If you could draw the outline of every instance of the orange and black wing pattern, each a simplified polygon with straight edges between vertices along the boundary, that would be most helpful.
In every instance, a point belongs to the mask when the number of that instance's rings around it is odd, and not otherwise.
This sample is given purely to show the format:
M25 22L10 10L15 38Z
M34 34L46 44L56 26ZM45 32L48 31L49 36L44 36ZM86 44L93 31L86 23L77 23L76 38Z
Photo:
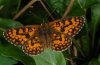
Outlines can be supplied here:
M85 20L84 16L77 16L73 17L60 20L57 20L49 23L50 26L52 30L57 32L64 33L66 36L71 37L75 36L81 29L83 27Z
M34 35L35 35L35 34L38 30L38 26L27 26L23 27L17 28L8 29L7 31L3 32L4 37L7 41L8 39L8 43L9 41L10 43L16 45L14 46L18 45L16 46L21 46L30 38Z
M75 16L77 17L73 17L60 20L56 20L47 24L40 25L26 26L18 28L16 28L8 29L8 30L3 32L4 38L10 42L10 43L15 45L16 46L21 46L21 47L23 51L24 52L29 55L37 55L44 51L47 48L51 48L56 51L63 51L70 47L72 44L71 37L72 37L78 33L83 26L85 21L85 18L82 16Z
M70 38L66 37L66 35L62 33L54 33L52 34L52 38L51 45L53 46L51 46L54 51L64 51L68 49L72 44L72 42Z
M52 46L51 46L53 50L58 51L63 51L69 48L72 44L71 38L74 36L80 31L84 24L85 20L86 19L82 16L78 16L80 17L77 16L75 17L73 17L60 20L56 20L52 22L49 23L50 30L52 31L51 38L52 36L52 41L51 42Z
M42 41L40 37L36 32L37 35L34 36L27 41L25 43L22 47L22 49L26 54L31 56L32 55L37 55L41 53L42 51L43 53L44 47L43 43L44 45L44 41Z
M10 43L15 45L16 46L20 46L25 54L30 55L30 56L33 55L37 55L41 53L44 49L43 44L44 40L43 42L40 37L41 37L39 34L40 27L36 25L37 26L34 25L32 26L28 26L17 28L13 28L8 30L4 32L3 31L4 38L10 42Z

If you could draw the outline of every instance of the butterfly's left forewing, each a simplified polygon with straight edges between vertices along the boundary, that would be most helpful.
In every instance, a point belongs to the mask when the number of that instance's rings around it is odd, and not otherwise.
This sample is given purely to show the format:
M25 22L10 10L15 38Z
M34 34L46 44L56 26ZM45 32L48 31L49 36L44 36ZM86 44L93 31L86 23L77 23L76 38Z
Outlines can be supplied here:
M12 44L14 44L16 46L21 46L30 38L34 35L35 35L35 34L38 30L38 26L23 26L25 27L15 28L9 29L4 32L3 33L5 39Z

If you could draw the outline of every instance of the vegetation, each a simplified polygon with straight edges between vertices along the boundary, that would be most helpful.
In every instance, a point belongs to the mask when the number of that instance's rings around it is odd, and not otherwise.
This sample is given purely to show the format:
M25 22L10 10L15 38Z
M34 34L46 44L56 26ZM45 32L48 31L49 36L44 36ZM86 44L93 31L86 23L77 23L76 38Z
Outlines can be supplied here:
M25 65L100 65L100 29L100 0L75 0L71 9L67 16L69 17L76 16L80 16L85 15L86 21L84 26L82 30L72 39L73 41L73 45L67 50L62 53L60 52L53 52L52 50L48 49L45 50L42 54L35 56L33 56L31 57L22 52L21 48L15 46L11 44L6 41L5 40L2 34L2 32L6 30L11 28L18 27L25 25L36 24L40 24L44 21L48 23L49 22L54 20L48 14L45 9L39 1L36 2L25 11L19 16L16 18L14 18L17 13L28 4L29 1L32 1L30 0L0 0L0 65L20 65L18 64ZM43 0L46 6L49 11L52 14L53 18L57 19L61 19L63 15L66 10L66 8L69 4L71 0Z

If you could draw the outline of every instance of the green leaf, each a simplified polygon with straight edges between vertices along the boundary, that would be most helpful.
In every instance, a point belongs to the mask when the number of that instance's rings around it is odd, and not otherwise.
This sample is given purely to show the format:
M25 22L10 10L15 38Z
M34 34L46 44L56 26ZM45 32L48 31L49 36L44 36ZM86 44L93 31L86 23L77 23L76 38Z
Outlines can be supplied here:
M17 61L9 57L2 56L0 53L0 65L13 65L17 63Z
M16 1L12 0L0 0L0 8L1 6L0 11L0 16L4 17L5 18L12 18L12 16L14 16L17 11L19 7L20 0L14 0Z
M14 46L9 43L8 43L3 40L2 39L2 43L0 43L0 52L1 54L6 56L7 57L11 57L17 60L22 62L26 65L31 65L35 64L32 58L28 56L24 53L23 54L22 50L17 47Z
M52 11L53 13L54 9L57 13L59 13L58 17L60 15L61 16L64 12L66 8L66 5L64 0L46 0L46 2L49 7Z
M98 61L100 62L100 55L99 53Z
M86 8L90 7L98 2L98 0L77 0L81 7Z
M100 65L100 54L98 58L99 59L92 59L89 63L88 65Z
M37 56L33 56L34 59L36 63L36 65L66 65L66 62L62 53L60 52L55 52L50 49L46 49L43 53ZM68 63L67 62L67 64L68 64Z
M19 22L9 19L0 18L0 28L8 28L21 27L23 25Z
M97 5L93 5L91 8L92 14L91 19L92 17L91 28L92 40L92 49L94 49L94 47L96 38L95 34L96 36L96 31L98 26L100 22L100 11L99 13L100 9L100 4L95 4ZM93 53L94 53L94 52L93 51Z
M0 18L0 37L3 37L3 31L5 31L5 29L13 28L18 27L24 26L20 23L21 22L15 21L10 19Z
M87 21L86 21L84 26L79 35L79 37L77 41L80 47L81 48L77 50L83 50L81 52L83 53L83 57L86 57L84 58L89 59L90 57L90 49L91 51L90 47L91 43L90 45L90 39L88 34L89 34L88 28L89 30L88 25ZM76 44L77 44L77 43L76 42Z
M25 65L31 65L35 64L34 60L29 56L24 53L23 53L21 49L9 43L5 40L2 38L1 39L0 48L0 52L1 54L6 56L7 57L11 57L19 61L20 61ZM6 19L0 19L0 24L1 30L0 28L0 33L4 32L3 31L2 29L7 28L19 27L23 25L22 24L18 22L12 20Z
M66 9L70 3L71 0L58 0L60 1L56 0L49 0L47 1L46 1L50 8L51 10L52 8L52 12L54 9L58 15L57 16L61 15L60 16L60 19L64 13ZM79 16L84 14L84 10L80 5L79 1L77 0L75 0L71 9L68 15L69 16L77 16L75 15ZM76 10L76 8L77 8L77 9Z

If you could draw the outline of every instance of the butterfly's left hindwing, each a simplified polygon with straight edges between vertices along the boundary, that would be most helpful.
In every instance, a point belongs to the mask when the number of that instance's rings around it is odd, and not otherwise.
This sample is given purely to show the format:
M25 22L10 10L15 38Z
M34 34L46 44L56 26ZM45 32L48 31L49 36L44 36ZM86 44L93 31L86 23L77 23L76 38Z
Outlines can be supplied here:
M31 56L32 55L37 55L41 53L42 51L43 53L44 48L43 43L45 43L45 42L41 40L39 35L36 35L31 38L26 42L25 43L22 47L22 50L27 54ZM37 33L36 32L36 34L37 34Z

